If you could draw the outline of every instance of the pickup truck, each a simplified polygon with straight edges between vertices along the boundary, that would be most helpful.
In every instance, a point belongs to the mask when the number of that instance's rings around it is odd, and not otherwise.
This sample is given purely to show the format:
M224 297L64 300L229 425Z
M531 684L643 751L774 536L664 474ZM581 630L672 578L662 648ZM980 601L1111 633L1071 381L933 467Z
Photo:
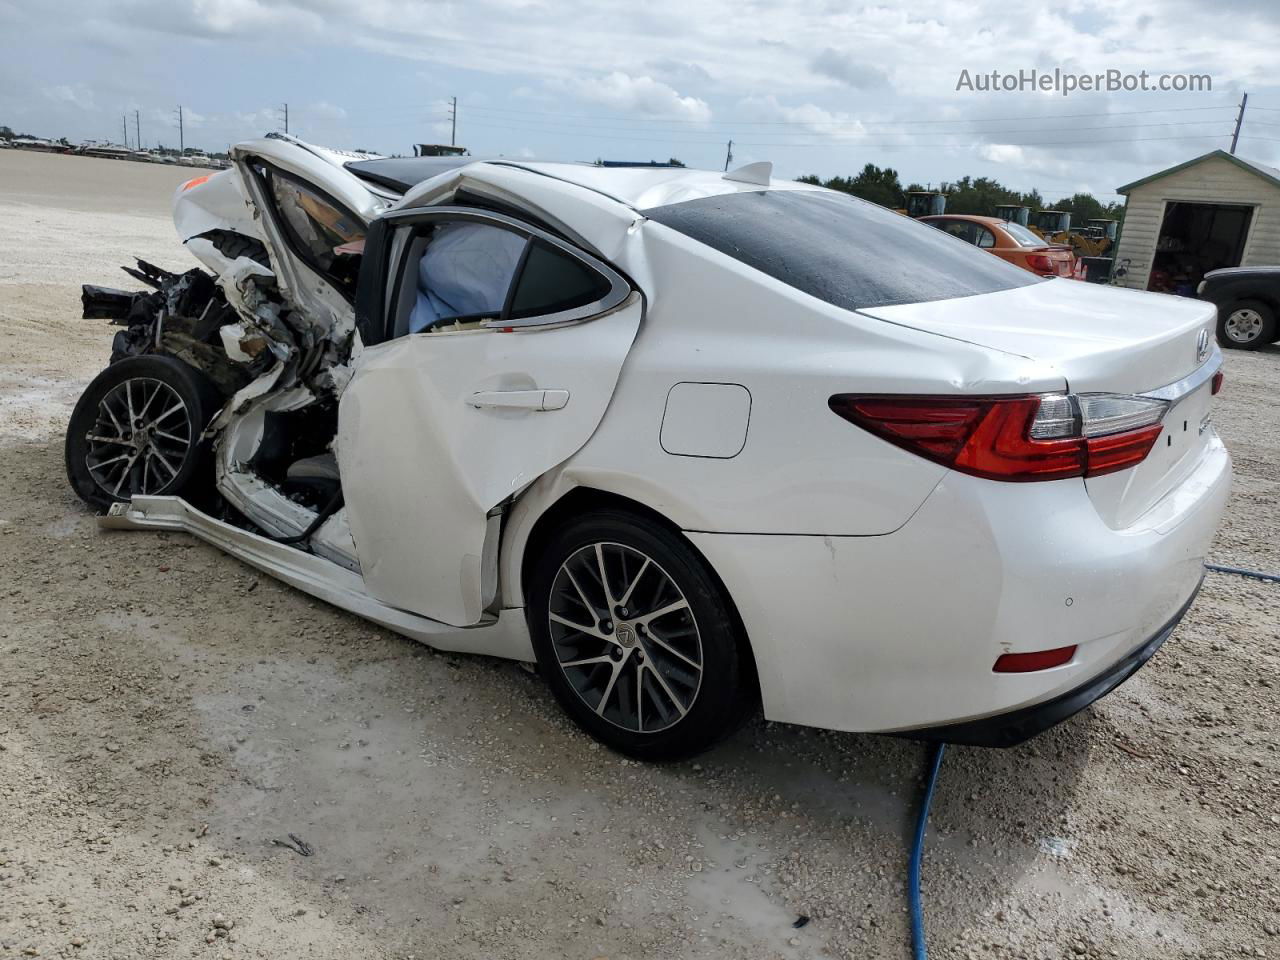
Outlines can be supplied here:
M1198 298L1215 303L1218 309L1217 338L1224 348L1256 350L1280 339L1280 324L1276 321L1280 313L1280 266L1259 266L1225 268L1207 272L1197 289Z

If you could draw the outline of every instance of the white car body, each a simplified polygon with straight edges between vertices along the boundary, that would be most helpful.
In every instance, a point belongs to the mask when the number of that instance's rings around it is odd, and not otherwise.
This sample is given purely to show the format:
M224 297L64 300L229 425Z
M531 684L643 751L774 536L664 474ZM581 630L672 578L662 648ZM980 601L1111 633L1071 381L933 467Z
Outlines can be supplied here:
M1230 461L1208 418L1210 379L1221 361L1198 348L1215 321L1212 304L1058 280L926 302L848 309L804 292L642 213L707 198L821 190L751 170L737 176L689 170L492 161L460 162L400 193L351 174L342 155L273 137L235 147L236 168L178 193L174 214L182 241L214 272L244 321L222 335L230 357L260 321L244 279L272 272L286 303L308 319L324 350L351 343L324 380L339 402L335 451L346 503L314 533L311 554L272 541L301 533L317 513L290 500L251 467L269 412L302 409L317 398L281 360L238 392L213 422L219 492L261 532L217 520L172 497L137 496L112 508L109 526L186 529L323 599L443 649L535 660L524 610L530 544L541 521L592 497L633 506L677 528L715 572L742 622L769 719L850 731L916 732L979 743L1021 739L998 722L1080 691L1086 703L1128 675L1126 664L1168 631L1194 595L1229 489ZM548 231L624 280L626 297L593 319L504 330L487 327L365 341L351 303L292 251L250 167L260 160L319 187L359 217L394 231L482 197ZM830 398L847 395L1157 394L1170 402L1155 446L1139 465L1103 476L1012 483L973 476L910 452L831 413ZM271 268L221 254L204 234L216 228L259 237L271 253ZM1073 647L1069 662L1031 672L995 673L1001 655ZM1084 705L1065 702L1049 723Z

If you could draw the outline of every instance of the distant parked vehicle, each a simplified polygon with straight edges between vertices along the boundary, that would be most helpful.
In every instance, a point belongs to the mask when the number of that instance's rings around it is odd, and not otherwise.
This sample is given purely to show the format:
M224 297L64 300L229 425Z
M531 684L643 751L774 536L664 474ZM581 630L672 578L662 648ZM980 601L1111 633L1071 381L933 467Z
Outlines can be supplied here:
M1071 277L1076 275L1077 260L1070 247L1048 244L1028 228L1014 221L1006 221L999 218L967 215L945 215L920 218L921 222L929 224L992 253L1017 266L1043 277Z
M1217 338L1224 347L1255 350L1280 339L1280 266L1224 268L1207 272L1197 289L1197 296L1213 303L1218 307Z

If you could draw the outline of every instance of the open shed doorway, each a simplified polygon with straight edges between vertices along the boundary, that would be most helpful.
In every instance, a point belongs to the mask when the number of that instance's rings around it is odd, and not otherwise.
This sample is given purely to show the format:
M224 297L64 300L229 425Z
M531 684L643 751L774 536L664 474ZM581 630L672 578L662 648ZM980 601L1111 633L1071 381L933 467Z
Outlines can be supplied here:
M1252 206L1170 201L1166 203L1147 290L1192 296L1205 273L1217 268L1240 266L1253 214Z

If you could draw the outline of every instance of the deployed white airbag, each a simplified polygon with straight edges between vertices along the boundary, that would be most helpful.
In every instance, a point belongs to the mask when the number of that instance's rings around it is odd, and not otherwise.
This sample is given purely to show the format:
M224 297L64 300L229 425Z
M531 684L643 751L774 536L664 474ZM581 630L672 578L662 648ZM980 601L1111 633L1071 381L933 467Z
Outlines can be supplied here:
M459 317L500 313L526 241L523 237L511 231L484 224L459 222L445 224L436 228L419 262L418 273L419 290L409 325L409 333L420 332L444 321Z

